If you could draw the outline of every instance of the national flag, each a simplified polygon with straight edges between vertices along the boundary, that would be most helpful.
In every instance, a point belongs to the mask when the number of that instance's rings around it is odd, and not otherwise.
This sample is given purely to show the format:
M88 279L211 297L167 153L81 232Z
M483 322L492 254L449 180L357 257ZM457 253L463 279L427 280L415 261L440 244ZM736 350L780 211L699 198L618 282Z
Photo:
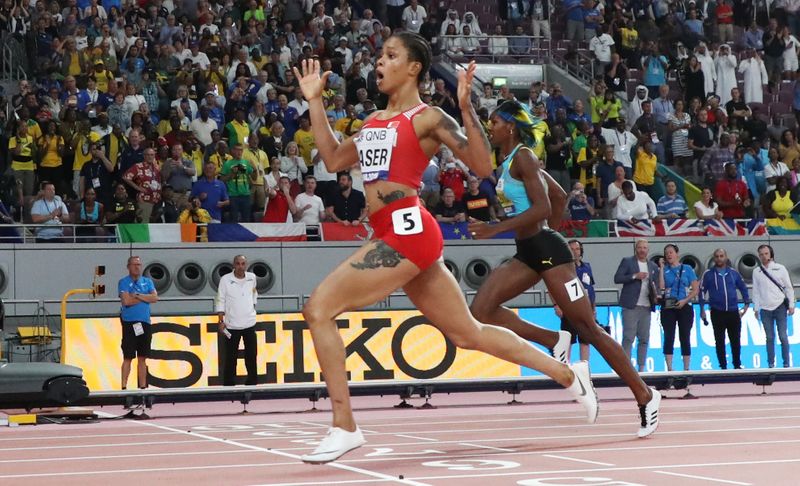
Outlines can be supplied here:
M791 235L800 234L800 222L798 222L798 216L794 215L792 217L783 219L775 218L765 219L766 225L769 234L774 235Z
M702 220L694 219L670 219L666 220L661 220L653 223L655 230L655 236L676 236L680 237L695 236L705 236L705 230Z
M439 222L440 229L445 240L463 240L470 239L467 222L453 223Z
M732 219L723 219L719 220L709 220L705 222L707 235L712 236L730 237L735 236L743 236L747 235L747 229L742 223Z
M306 241L306 227L304 223L240 223L236 224L208 224L208 242L236 242L259 241Z
M567 238L602 237L608 237L609 226L608 221L602 220L581 221L579 220L566 220L561 222L560 226L558 230L561 234Z
M768 235L766 225L764 219L756 218L752 218L747 222L746 229L748 236L759 236Z
M633 223L621 220L618 220L616 224L616 232L618 237L650 237L655 235L655 229L651 221L647 220L643 220Z
M120 224L116 226L116 231L117 241L121 243L139 243L143 242L160 243L191 242L196 242L197 234L197 225L193 223L187 224L177 224L156 223L152 224Z
M366 226L361 224L355 226L342 224L337 222L333 222L329 223L321 223L321 239L324 241L364 241L369 239L369 232Z

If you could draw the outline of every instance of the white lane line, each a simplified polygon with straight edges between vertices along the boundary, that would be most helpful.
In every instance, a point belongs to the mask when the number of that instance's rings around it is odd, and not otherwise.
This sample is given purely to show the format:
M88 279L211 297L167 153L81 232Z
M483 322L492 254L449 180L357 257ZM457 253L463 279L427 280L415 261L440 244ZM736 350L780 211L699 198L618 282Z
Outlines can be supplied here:
M470 447L492 450L503 452L517 452L516 450L512 449L502 448L496 447L477 444L467 443L463 442L459 445L464 445Z
M57 457L22 459L0 460L0 464L5 463L22 463L45 462L72 461L121 459L130 458L159 457L163 458L166 454L171 457L176 456L212 455L222 454L242 454L256 452L237 449L236 450L224 451L183 452L174 452L145 454L139 453L135 454L115 455L89 456Z
M686 478L703 480L707 481L744 486L751 486L751 483L739 482L730 480L726 480L696 475L692 475L672 472L664 471L654 471L655 473Z
M35 447L1 448L0 452L14 451L45 450L76 449L96 448L117 447L143 446L160 445L176 445L192 443L207 442L203 440L183 440L181 441L161 441L145 442L123 443L82 444L76 445L43 446Z
M224 444L236 446L242 448L265 452L265 453L282 457L294 459L300 462L300 456L275 449L268 449L236 441L222 439L217 437L209 436L204 434L190 433L153 423L143 422L138 422L144 425L168 431L179 432L186 435L195 436ZM384 481L389 481L412 486L430 486L426 484L410 480L401 479L381 473L339 463L333 462L323 465L325 466L367 476Z
M114 475L123 474L143 473L154 472L170 472L181 471L204 470L226 469L239 468L262 468L269 467L272 465L262 463L222 465L197 466L175 467L152 468L108 470L96 471L98 470L86 471L58 472L9 475L0 475L0 479L28 478L47 477L78 476L101 475L110 474ZM412 483L416 485L421 483Z
M391 434L397 437L401 437L416 440L438 442L438 439L427 438L425 437L421 437L405 434Z
M388 480L380 481L382 480L368 479L361 479L359 480L331 481L296 482L294 483L268 483L257 485L250 485L253 486L315 486L330 485L353 484L362 484L366 483L373 484L388 482Z
M593 468L566 470L562 469L548 470L541 470L506 472L491 472L480 474L473 471L465 475L454 475L424 476L409 478L413 480L435 480L492 477L533 476L564 474L601 473L628 471L648 471L664 469L674 469L704 467L713 467L759 465L777 464L800 463L800 458L795 459L752 461L707 463L642 466L603 468Z
M550 454L543 454L543 457L553 458L571 461L591 464L603 466L615 466L614 464L596 461L587 460L558 455Z
M28 441L51 440L67 440L87 438L101 438L124 437L149 436L158 435L175 435L174 433L168 432L157 432L152 434L142 433L131 433L109 434L65 435L47 436L13 437L0 438L0 442L13 441Z

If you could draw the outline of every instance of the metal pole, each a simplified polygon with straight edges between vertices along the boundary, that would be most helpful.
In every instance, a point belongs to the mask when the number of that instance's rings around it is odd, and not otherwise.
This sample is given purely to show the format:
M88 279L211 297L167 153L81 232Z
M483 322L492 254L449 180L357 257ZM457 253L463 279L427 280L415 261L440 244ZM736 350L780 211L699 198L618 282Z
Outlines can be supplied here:
M72 289L65 293L61 300L61 359L61 364L67 364L66 360L67 340L66 324L67 306L67 302L70 296L80 294L85 294L94 295L96 291L92 288L87 289Z

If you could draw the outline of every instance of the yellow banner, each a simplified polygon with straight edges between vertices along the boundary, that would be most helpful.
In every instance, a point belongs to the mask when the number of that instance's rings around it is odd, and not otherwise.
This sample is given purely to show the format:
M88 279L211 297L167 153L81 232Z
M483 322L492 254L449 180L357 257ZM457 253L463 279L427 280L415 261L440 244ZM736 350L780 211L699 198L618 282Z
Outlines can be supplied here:
M521 373L520 367L479 352L457 349L417 311L383 311L345 313L337 322L348 353L346 363L352 381L479 378L518 377ZM217 316L153 318L152 354L148 362L148 385L165 388L203 387L222 384L219 343L226 337L217 334ZM259 383L317 383L322 381L309 330L301 314L260 314L257 326ZM67 363L82 368L86 382L92 391L120 389L121 345L121 325L118 318L96 318L92 319L67 319L65 326L65 355ZM237 375L243 378L246 374L243 358L238 360ZM130 385L134 387L136 371L133 364Z

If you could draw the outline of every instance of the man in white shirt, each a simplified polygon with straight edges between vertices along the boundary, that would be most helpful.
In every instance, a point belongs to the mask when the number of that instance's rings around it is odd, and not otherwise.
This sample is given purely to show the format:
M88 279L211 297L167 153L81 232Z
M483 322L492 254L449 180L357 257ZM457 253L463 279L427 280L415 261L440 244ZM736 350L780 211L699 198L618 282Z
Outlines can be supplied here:
M597 29L596 34L590 41L589 48L594 54L596 59L596 72L605 73L605 68L611 61L611 49L615 43L612 37L607 33L608 27L604 25Z
M247 271L247 258L242 255L236 255L233 260L233 272L225 275L220 279L215 306L218 317L219 333L225 336L225 347L222 361L219 366L223 368L223 385L228 386L236 385L236 371L238 360L238 351L240 339L244 341L245 355L245 362L247 373L246 385L257 385L257 344L255 328L256 322L256 312L255 307L257 300L256 278L255 274Z
M615 219L633 223L643 220L657 219L657 209L654 202L647 193L640 191L634 191L632 182L626 180L622 185L622 196L618 198L614 214Z
M305 192L297 195L295 199L295 204L299 214L296 218L296 222L302 222L308 225L316 225L325 220L325 209L324 204L321 198L315 194L317 182L315 176L306 176L304 182Z
M190 129L199 142L205 146L206 146L212 143L211 133L218 128L217 123L213 119L209 118L209 108L203 104L199 109L199 116L193 120L190 125ZM214 95L213 91L206 94L209 94Z
M636 137L626 129L626 121L623 117L619 117L617 121L617 125L616 129L601 128L601 134L606 143L614 147L614 159L622 163L625 168L626 178L632 178L632 161L630 153L632 147L637 141Z
M425 8L419 5L418 0L411 0L409 5L403 10L402 17L402 22L405 29L411 32L419 33L422 24L427 18L427 14Z
M759 312L759 316L766 334L767 363L769 368L775 367L775 333L776 327L781 344L783 367L789 367L791 363L790 346L788 336L788 330L787 317L795 313L795 297L792 283L786 267L774 261L774 251L770 245L764 244L758 247L759 267L753 271L752 280L753 287L752 298L754 306Z
M297 87L294 92L294 99L288 103L288 106L296 109L300 117L309 109L309 105L307 101L303 97L301 88Z

